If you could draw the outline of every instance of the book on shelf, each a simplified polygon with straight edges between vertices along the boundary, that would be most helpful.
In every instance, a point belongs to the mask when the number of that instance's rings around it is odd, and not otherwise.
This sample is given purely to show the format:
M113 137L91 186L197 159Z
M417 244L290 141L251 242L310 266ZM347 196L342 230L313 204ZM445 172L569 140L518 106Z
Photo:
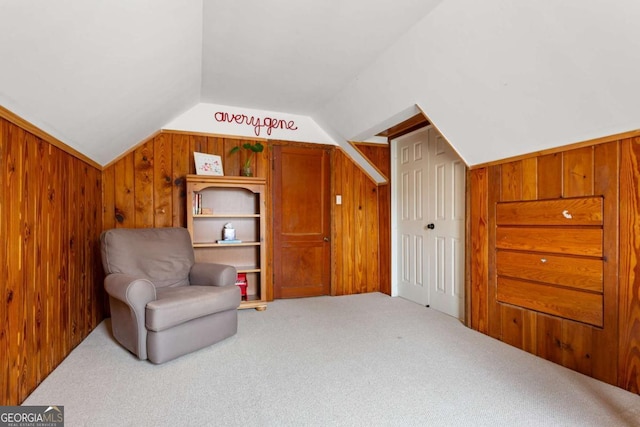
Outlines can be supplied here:
M242 243L242 240L234 239L221 239L217 240L217 243L222 244L235 244Z
M198 193L194 193L193 196L193 200L192 211L194 215L199 215L203 213L202 202L202 194Z

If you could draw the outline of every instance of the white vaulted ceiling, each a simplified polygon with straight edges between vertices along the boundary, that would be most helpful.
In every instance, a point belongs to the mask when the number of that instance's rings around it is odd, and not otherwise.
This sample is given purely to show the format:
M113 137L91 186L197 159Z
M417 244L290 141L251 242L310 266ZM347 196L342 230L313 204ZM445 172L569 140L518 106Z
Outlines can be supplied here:
M251 106L262 109L300 114L311 114L326 102L380 56L393 42L443 0L333 0L311 1L273 0L269 1L242 0L238 1L204 1L202 101L221 104Z
M276 0L196 1L162 0L68 0L62 1L0 0L0 104L103 165L199 103L211 103L309 116L337 141L366 139L422 109L469 165L640 128L640 25L640 2L636 0L539 0L532 2L505 0Z

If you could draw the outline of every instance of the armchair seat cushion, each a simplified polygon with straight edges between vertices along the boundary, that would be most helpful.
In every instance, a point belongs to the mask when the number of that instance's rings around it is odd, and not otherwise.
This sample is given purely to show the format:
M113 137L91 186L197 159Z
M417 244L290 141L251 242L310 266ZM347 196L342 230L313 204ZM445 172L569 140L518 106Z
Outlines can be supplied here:
M146 304L146 318L145 323L148 330L159 332L189 321L194 319L229 310L235 310L240 303L240 292L234 284L230 286L188 286L157 288L157 299Z

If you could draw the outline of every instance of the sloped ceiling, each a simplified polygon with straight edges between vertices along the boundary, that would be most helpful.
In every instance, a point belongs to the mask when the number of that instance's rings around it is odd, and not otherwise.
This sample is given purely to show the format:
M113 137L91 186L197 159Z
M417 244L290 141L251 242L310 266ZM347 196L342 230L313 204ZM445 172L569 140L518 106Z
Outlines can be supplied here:
M0 104L103 165L200 102L308 115L337 141L364 140L422 109L469 165L640 128L639 86L640 57L640 3L636 0L539 0L532 2L505 0L332 0L321 1L271 0L202 1L146 0L41 2L36 0L0 0Z
M158 0L86 1L82 0L50 1L27 0L23 1L0 0L0 104L99 163L104 164L153 133L173 117L198 102L200 95L202 47L202 3L195 1Z
M429 13L441 0L319 0L311 1L277 0L266 1L252 0L204 1L202 101L206 102L309 115L313 113L360 73L412 26Z

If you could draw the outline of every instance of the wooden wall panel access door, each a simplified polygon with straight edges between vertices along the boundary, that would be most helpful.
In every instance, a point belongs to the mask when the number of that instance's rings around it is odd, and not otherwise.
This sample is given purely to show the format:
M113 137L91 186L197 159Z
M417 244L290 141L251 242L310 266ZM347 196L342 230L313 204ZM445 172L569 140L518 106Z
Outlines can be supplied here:
M274 240L273 257L274 265L274 298L289 298L328 295L330 291L330 175L329 154L326 149L304 148L285 146L274 146L273 218Z

